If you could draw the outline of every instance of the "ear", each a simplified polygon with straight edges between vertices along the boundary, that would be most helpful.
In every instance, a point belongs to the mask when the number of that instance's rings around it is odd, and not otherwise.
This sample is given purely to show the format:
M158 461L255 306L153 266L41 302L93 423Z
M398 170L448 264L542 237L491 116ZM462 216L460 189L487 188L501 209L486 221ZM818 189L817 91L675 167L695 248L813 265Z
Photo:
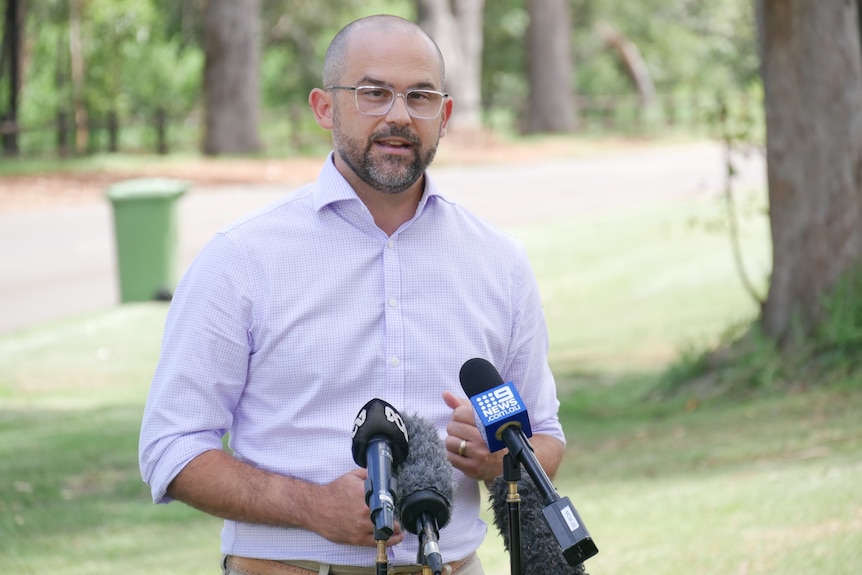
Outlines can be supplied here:
M452 114L454 108L454 104L452 98L447 98L444 104L441 114L441 124L439 133L439 137L445 136L447 131L447 126Z
M333 118L334 112L331 94L319 88L315 88L310 92L309 99L309 103L317 123L323 128L327 130L331 130L333 126Z

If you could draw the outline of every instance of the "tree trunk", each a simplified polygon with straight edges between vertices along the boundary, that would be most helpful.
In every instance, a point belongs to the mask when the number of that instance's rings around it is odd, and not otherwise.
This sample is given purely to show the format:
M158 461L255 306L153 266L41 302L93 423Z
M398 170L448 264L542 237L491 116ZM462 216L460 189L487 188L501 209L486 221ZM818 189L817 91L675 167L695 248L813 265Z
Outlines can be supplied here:
M262 148L258 130L260 66L261 55L260 0L208 0L204 18L205 71L204 76L205 122L204 153L210 155L253 153Z
M655 88L649 69L636 44L612 25L607 23L597 23L596 32L605 44L608 47L616 52L632 84L639 94L640 103L642 107L650 105L655 100Z
M89 141L89 119L84 95L85 87L85 61L81 30L86 0L71 0L69 16L70 20L69 27L69 48L71 65L70 69L73 103L73 109L75 128L75 150L78 155L87 152Z
M792 334L809 335L819 324L822 298L833 290L843 275L862 264L862 54L856 2L793 0L756 0L765 99L770 220L773 245L773 266L769 292L761 313L764 331L779 342L788 343Z
M438 44L446 62L446 81L445 89L452 97L455 103L454 113L449 127L456 132L477 131L481 129L481 60L483 41L482 27L484 8L484 0L459 0L453 3L446 0L417 0L418 23Z
M530 89L526 128L526 133L569 132L576 128L576 115L572 87L573 64L572 59L570 14L567 0L528 0L527 5L530 21L527 33L527 68Z
M19 130L18 121L18 103L20 94L22 73L21 69L22 57L22 48L24 32L24 15L26 7L25 0L7 0L5 16L5 27L3 37L4 42L0 50L0 78L6 63L9 67L8 78L8 106L6 111L5 118L0 117L0 133L2 133L2 146L5 154L11 156L19 154L18 135Z

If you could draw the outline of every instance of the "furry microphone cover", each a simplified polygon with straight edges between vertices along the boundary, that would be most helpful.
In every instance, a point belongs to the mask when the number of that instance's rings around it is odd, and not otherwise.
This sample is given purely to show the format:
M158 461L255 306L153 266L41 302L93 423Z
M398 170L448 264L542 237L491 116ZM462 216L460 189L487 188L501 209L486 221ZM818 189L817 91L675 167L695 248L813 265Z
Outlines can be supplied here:
M550 529L542 513L545 504L541 494L529 475L523 474L518 483L520 506L521 575L546 575L550 573L557 575L587 575L583 563L573 566L568 564L556 539ZM499 475L492 483L489 489L489 497L492 507L495 524L503 538L505 549L509 551L509 534L507 498L508 483Z
M448 521L454 493L454 480L453 469L448 460L443 442L439 437L435 426L428 420L415 414L403 418L409 439L409 453L397 472L396 501L396 512L399 520L418 511L431 513L436 521L438 528L442 528ZM415 510L404 509L405 503L411 505L413 494L420 494L424 491L430 491L439 496L429 507L418 503ZM415 534L415 525L405 525L401 524Z

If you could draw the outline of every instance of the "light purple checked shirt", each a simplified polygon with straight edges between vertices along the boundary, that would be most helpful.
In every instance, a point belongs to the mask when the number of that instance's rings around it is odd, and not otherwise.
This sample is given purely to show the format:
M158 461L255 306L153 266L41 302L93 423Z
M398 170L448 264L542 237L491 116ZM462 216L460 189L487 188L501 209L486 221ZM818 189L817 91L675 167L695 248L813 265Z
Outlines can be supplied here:
M167 486L188 462L206 450L222 448L222 436L228 432L235 457L258 468L322 485L357 467L351 456L351 433L358 410L372 398L384 399L405 415L417 414L434 422L442 439L451 411L441 397L443 389L464 397L459 380L460 367L470 358L481 356L496 366L505 380L514 382L528 408L533 432L563 439L554 380L547 363L548 340L538 287L521 243L443 197L429 177L415 216L387 238L329 157L317 181L299 189L274 204L224 228L206 245L179 283L167 317L161 354L144 412L139 449L141 471L156 503L168 503ZM376 549L335 544L310 531L227 521L222 532L221 553L258 558L304 560L373 567ZM456 471L456 487L451 520L440 532L440 549L445 562L462 559L479 547L488 529L478 514L488 503L480 500L479 484ZM408 532L403 542L388 549L390 564L416 564L418 539Z

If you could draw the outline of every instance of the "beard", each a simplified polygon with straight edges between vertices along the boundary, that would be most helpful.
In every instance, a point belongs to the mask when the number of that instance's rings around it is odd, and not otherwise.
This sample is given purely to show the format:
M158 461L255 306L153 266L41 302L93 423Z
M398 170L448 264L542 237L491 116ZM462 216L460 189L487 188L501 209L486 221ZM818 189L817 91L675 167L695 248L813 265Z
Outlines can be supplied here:
M406 190L419 180L435 157L439 140L435 141L429 149L423 150L418 138L414 133L403 127L392 126L373 135L366 141L345 136L336 121L333 138L336 151L341 159L362 181L378 191L389 194L397 194ZM400 157L375 157L371 154L374 140L396 137L409 141L414 152L411 159Z

